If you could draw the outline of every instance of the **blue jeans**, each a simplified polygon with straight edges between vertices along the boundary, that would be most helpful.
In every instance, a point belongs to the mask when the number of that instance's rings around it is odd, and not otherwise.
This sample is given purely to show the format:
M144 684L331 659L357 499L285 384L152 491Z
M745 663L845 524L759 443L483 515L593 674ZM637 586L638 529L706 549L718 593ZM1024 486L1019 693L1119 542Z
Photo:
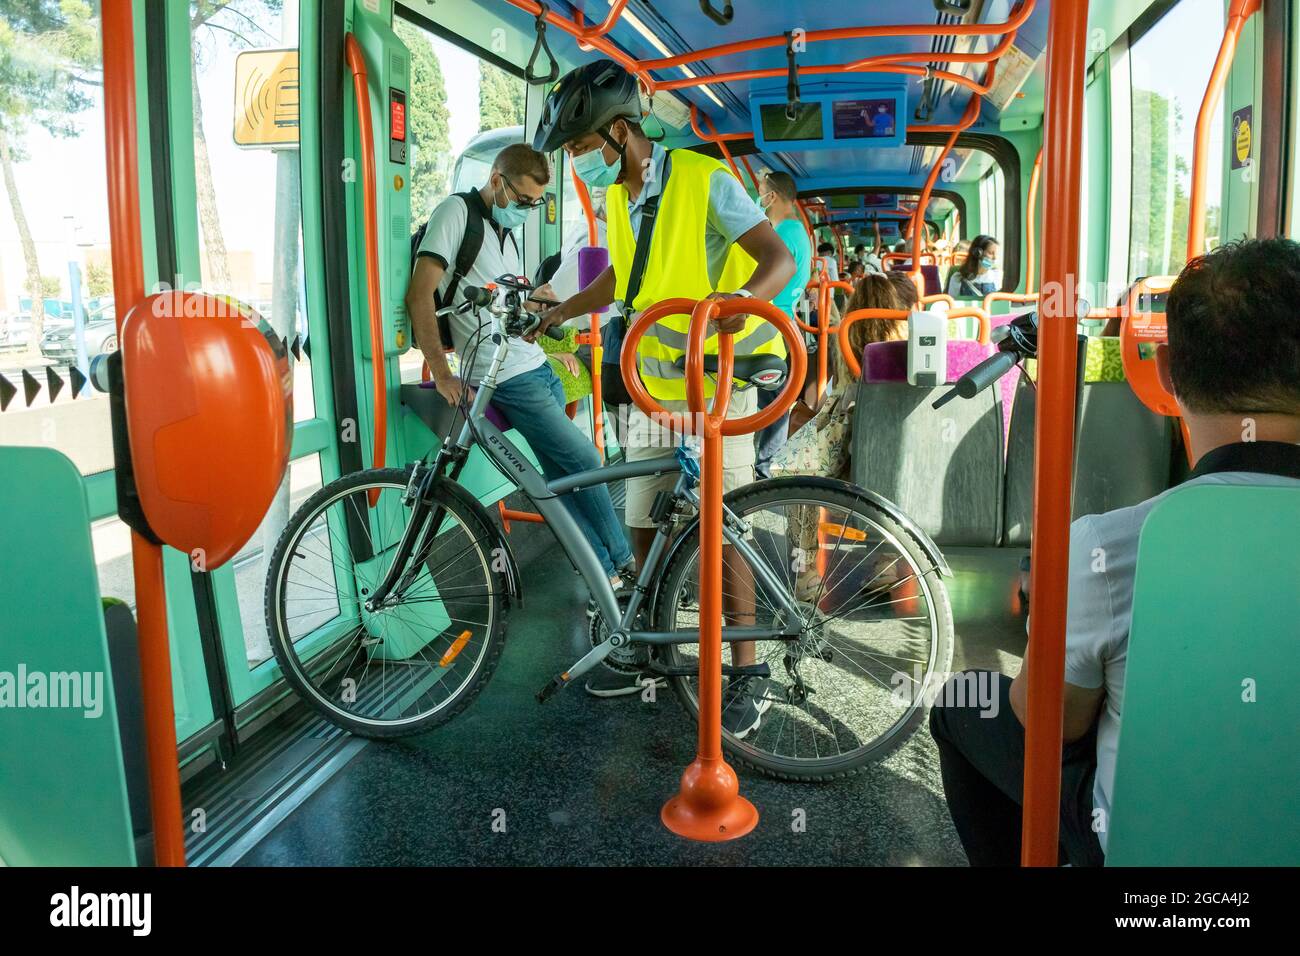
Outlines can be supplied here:
M497 386L492 403L528 443L548 480L599 467L601 462L594 446L566 415L562 384L547 363L537 368L516 376ZM616 514L607 486L599 485L562 496L563 501L599 559L605 572L611 576L631 561L632 554L621 523Z
M758 479L766 479L772 477L771 472L772 461L787 443L790 415L788 411L772 424L756 433L755 438L755 474ZM770 405L782 393L763 390L758 390L757 403L760 411Z

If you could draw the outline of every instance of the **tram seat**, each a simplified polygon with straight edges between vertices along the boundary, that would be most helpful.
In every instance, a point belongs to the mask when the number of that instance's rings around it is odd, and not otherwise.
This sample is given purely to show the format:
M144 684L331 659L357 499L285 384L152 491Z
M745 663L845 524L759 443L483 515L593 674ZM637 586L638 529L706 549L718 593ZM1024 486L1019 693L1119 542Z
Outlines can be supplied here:
M1074 468L1073 517L1100 513L1136 504L1160 493L1169 486L1173 443L1173 421L1149 410L1141 403L1126 381L1120 359L1119 338L1088 338L1084 382L1080 394L1081 407ZM1027 375L1016 388L1007 445L1004 543L1010 546L1029 546L1032 521L1036 387Z
M1300 551L1294 547L1294 529L1300 526L1300 492L1287 487L1196 485L1175 491L1152 510L1142 529L1138 553L1106 863L1112 866L1295 866L1300 864L1300 832L1292 815L1300 776L1300 751L1295 747L1294 730L1300 723L1300 657L1295 652L1295 621L1300 618Z
M957 400L936 411L930 405L948 389L911 387L906 380L906 342L869 343L862 360L864 372L854 413L853 482L891 499L942 546L996 546L1001 526L1003 436L1000 394L993 388L969 400ZM973 341L948 342L948 382L952 382L989 355L989 347Z
M415 384L405 384L401 386L401 402L417 414L428 428L440 439L447 434L453 419L458 414L437 391L432 382L423 382ZM501 430L506 431L511 427L503 415L494 407L489 404L486 417Z
M922 264L921 271L924 281L925 290L924 295L928 296L940 294L943 291L943 287L938 266L932 264L928 265Z

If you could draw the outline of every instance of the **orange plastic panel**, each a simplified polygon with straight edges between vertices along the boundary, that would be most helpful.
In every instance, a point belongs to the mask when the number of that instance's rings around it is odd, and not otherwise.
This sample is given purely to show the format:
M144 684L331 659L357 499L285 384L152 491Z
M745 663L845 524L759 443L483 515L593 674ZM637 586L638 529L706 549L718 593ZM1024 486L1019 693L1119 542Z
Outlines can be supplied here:
M150 296L130 311L122 323L123 374L130 446L142 508L152 529L164 543L200 558L208 571L223 565L247 542L261 522L283 478L288 461L292 430L292 382L286 350L257 313L231 300L200 293L173 291Z
M1151 410L1164 416L1177 417L1180 413L1174 396L1165 389L1158 378L1154 356L1154 346L1167 342L1166 316L1163 311L1152 311L1147 304L1149 295L1168 293L1176 277L1163 276L1141 279L1130 288L1128 305L1121 326L1121 358L1127 381L1139 399Z

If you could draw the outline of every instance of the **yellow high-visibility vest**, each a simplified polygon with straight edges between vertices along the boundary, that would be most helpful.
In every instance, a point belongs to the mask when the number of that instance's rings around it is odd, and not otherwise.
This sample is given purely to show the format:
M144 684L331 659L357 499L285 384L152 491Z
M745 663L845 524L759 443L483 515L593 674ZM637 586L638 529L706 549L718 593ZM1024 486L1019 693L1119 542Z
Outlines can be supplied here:
M733 244L716 287L710 282L705 236L710 183L713 172L727 167L713 158L685 149L671 150L670 174L659 206L642 281L635 302L626 304L636 314L661 301L672 298L703 299L715 291L734 292L749 279L757 263L737 244ZM655 323L641 339L637 349L640 374L648 392L657 399L686 399L684 372L673 364L685 354L690 314L668 316ZM622 184L610 186L606 195L608 243L611 263L616 275L616 299L624 300L637 242L631 228L628 193ZM733 338L735 354L769 353L786 356L785 341L774 325L753 315ZM716 333L705 340L705 353L716 354L719 346ZM705 380L705 395L713 395L713 382Z

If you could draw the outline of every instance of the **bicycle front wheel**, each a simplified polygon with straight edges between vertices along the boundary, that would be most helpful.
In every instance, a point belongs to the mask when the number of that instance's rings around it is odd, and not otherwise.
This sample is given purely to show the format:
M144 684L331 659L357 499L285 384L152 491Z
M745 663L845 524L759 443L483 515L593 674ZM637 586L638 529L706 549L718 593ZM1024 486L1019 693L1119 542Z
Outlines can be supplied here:
M366 608L367 599L398 557L396 546L414 513L406 499L409 469L372 469L344 476L315 492L291 518L273 552L265 597L267 623L273 651L286 679L304 701L331 722L362 737L391 738L420 733L449 720L469 704L490 678L503 649L506 582L503 571L493 569L494 531L473 508L436 482L431 493L441 523L421 553L403 559L401 583L378 608Z
M723 644L723 664L767 664L770 677L724 676L723 706L740 709L724 719L723 747L738 763L780 779L825 780L848 775L896 750L920 724L928 710L926 688L946 675L954 649L952 616L941 574L916 540L895 517L845 482L792 478L756 482L727 496L727 505L750 529L745 540L799 610L799 638ZM786 616L783 604L733 545L723 548L723 638L727 624L779 628ZM699 629L699 528L677 549L658 597L655 616L660 630L671 631ZM675 692L692 718L698 720L698 642L664 647L666 663L693 673L672 678Z

